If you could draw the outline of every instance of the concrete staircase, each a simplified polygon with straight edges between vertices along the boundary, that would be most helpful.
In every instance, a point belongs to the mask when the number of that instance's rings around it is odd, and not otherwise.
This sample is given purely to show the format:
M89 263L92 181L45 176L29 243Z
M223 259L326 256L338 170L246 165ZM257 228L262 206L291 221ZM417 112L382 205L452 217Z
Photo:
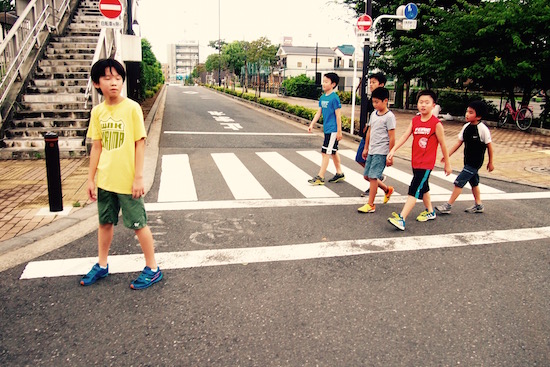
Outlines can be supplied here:
M86 105L86 98L85 94L93 58L100 31L99 24L100 14L97 0L83 0L80 4L64 35L52 38L26 89L19 98L11 121L7 122L2 147L0 151L0 158L8 159L21 158L42 158L44 154L44 133L53 132L58 134L61 157L78 157L86 154L85 138L91 110L91 101Z

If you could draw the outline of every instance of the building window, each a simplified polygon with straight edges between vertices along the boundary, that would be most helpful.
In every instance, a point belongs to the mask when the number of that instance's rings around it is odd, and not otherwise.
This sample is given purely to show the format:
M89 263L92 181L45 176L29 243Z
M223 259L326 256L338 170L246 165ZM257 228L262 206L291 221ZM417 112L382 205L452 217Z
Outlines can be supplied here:
M349 67L352 68L353 68L353 59L350 59L349 62Z
M311 63L318 64L319 62L319 58L312 58L311 61Z
M297 67L301 68L302 66L302 62L297 62Z
M328 61L328 63L332 63L333 62L332 58L329 58Z

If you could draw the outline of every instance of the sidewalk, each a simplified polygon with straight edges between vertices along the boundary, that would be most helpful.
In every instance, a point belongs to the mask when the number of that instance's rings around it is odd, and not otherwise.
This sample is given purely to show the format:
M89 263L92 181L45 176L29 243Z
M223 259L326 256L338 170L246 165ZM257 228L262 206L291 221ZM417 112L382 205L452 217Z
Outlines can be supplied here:
M73 224L96 213L87 197L86 188L89 158L61 159L62 187L64 207L69 213L59 214L49 213L45 160L0 161L0 255L17 246L15 238L24 236L27 245L56 231L54 224L65 218L74 218L68 222ZM490 128L495 151L494 172L488 173L484 167L480 172L482 176L500 179L511 182L517 182L550 189L550 136L538 135L513 130ZM449 147L455 142L463 122L444 121L447 145ZM397 122L396 139L405 130L413 116L412 112L395 111ZM263 96L280 99L291 104L297 104L311 108L317 108L317 101L288 97L278 97L272 94L262 93ZM163 111L164 96L160 95L146 123L151 124L153 119L160 124L162 117L162 112L155 116L157 110ZM462 149L451 157L452 168L456 171L462 169ZM398 151L398 157L405 159L410 159L410 141ZM345 105L342 110L344 115L351 116L351 106ZM148 146L147 155L159 149L155 146ZM348 143L356 147L358 143L348 136ZM156 157L150 156L151 164L156 164ZM359 118L359 106L355 117ZM39 228L44 229L34 235ZM154 145L153 140L147 143Z

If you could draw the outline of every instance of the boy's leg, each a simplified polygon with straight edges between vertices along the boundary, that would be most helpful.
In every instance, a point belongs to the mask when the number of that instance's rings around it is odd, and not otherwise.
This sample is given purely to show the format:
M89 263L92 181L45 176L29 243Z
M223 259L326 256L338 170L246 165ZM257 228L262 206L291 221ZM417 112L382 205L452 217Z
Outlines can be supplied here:
M375 177L374 179L370 178L369 177L370 187L368 204L372 206L374 206L374 203L377 191L378 185L378 181Z
M341 163L341 159L339 153L336 151L333 155L332 153L332 157L335 167L337 175L338 174L342 174Z
M477 205L482 205L481 199L480 196L480 192L479 185L472 187L472 193L474 197L476 206Z
M428 192L427 192L423 194L423 198L422 198L425 208L429 211L427 212L431 213L434 211L433 208L431 201L430 193Z
M154 248L154 240L150 229L147 225L143 228L139 229L135 231L139 241L145 258L146 266L152 269L157 269L157 264L155 259Z
M318 175L319 176L322 178L324 178L327 170L330 158L330 157L328 154L324 153L322 153L322 161Z
M417 199L413 196L408 195L407 200L401 212L401 216L404 220L408 216L414 207Z
M110 247L112 242L114 231L114 224L100 224L98 232L98 262L101 267L106 267L108 263L108 255Z

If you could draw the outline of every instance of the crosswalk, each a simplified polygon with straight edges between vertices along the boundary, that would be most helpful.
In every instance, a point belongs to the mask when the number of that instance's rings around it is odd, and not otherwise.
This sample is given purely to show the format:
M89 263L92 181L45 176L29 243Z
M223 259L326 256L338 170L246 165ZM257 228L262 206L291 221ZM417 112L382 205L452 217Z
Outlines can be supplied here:
M212 201L212 197L205 199L201 198L200 189L209 183L200 182L206 178L198 176L208 174L208 181L214 181L220 195L213 200L252 200L256 201L282 199L280 192L295 192L287 199L333 199L356 198L369 187L369 183L364 180L361 167L355 163L355 151L343 148L340 152L342 159L342 168L347 179L343 183L312 186L306 181L316 174L321 160L321 153L316 150L303 150L279 152L269 151L250 152L238 154L234 153L206 153L190 155L186 154L167 154L162 156L161 172L157 203ZM405 196L412 178L411 172L387 166L384 172L388 178L387 183L395 187L394 197ZM451 195L455 175L445 176L444 172L436 170L431 174L430 187L432 195ZM503 190L483 184L480 188L484 194L503 194ZM334 174L334 165L330 161L327 178ZM277 197L266 187L279 192ZM223 195L222 192L230 192L232 196ZM384 196L380 189L377 196ZM270 182L277 182L277 185L269 185ZM213 166L205 168L209 163Z

